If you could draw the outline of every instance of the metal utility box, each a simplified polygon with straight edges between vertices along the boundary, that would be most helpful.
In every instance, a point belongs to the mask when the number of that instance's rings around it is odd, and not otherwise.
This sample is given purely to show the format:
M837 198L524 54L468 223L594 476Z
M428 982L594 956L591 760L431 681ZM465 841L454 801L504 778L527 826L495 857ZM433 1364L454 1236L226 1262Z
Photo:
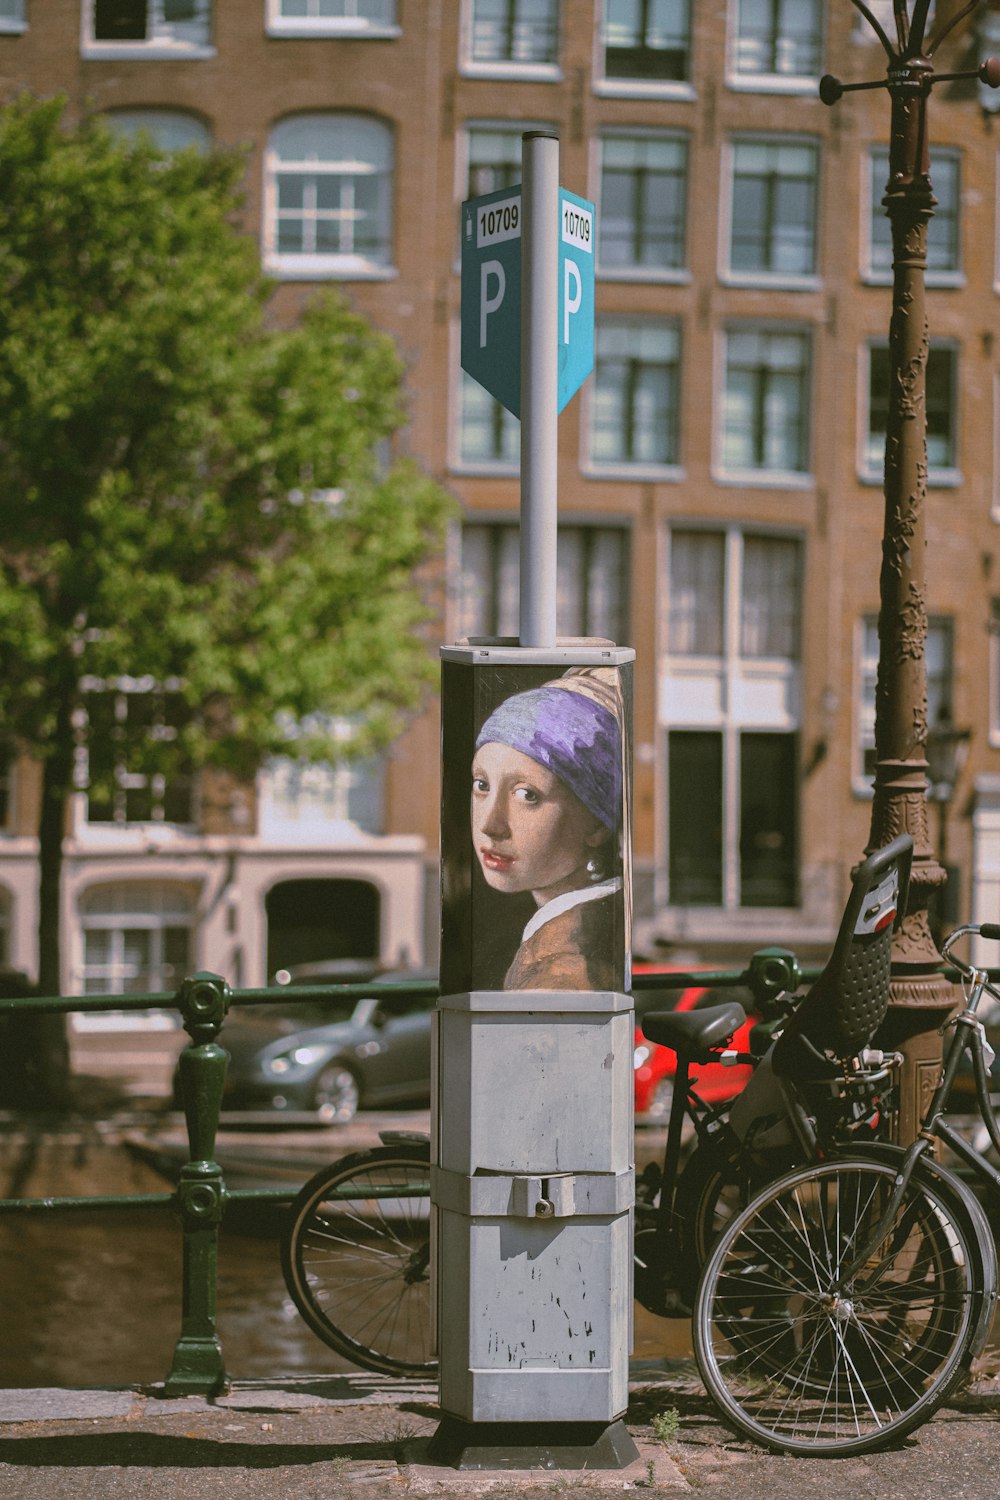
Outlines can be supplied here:
M443 998L437 1017L437 1133L431 1195L436 1206L442 1410L471 1422L611 1421L627 1407L627 1353L631 1346L631 1250L634 1177L632 1154L632 1044L634 1020L629 996L613 993L477 992Z

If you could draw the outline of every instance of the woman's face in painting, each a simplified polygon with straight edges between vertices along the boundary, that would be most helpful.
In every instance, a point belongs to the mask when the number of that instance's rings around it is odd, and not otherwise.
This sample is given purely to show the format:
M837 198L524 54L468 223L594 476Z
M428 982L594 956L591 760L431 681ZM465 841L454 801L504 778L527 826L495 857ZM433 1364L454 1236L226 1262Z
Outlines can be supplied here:
M607 837L607 830L553 773L522 752L491 741L478 749L473 762L471 819L474 845L487 884L505 894L531 891L538 906L563 893L588 884L587 860Z

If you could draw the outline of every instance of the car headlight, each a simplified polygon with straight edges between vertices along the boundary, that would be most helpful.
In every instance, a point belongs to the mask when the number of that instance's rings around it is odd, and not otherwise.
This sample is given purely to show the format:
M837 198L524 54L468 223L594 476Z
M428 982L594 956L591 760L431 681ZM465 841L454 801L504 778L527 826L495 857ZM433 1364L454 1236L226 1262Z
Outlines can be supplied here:
M265 1066L266 1071L278 1076L282 1076L294 1071L309 1068L329 1055L329 1047L317 1045L307 1045L293 1048L286 1052L277 1054L269 1058Z
M634 1048L633 1062L634 1070L641 1068L648 1060L651 1055L651 1047L645 1044L639 1044Z

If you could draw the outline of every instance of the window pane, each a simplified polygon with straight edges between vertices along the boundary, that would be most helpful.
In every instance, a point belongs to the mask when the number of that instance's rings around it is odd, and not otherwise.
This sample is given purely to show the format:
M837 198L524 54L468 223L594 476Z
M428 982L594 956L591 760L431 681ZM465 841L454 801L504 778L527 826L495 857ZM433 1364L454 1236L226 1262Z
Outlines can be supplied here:
M207 150L211 142L210 133L205 125L194 116L179 111L151 110L112 110L105 116L108 126L115 132L130 138L145 134L149 136L158 150L167 153L182 150L192 146Z
M783 144L744 141L734 145L732 173L730 263L732 270L807 275L815 271L816 191L818 152L814 146L806 143Z
M471 52L473 61L519 63L525 65L554 63L557 59L557 38L558 0L473 0Z
M791 735L743 732L740 739L741 781L740 844L740 905L745 906L790 906L796 903L796 813L797 801L795 737Z
M94 37L98 40L120 41L145 40L147 32L147 0L94 0Z
M722 657L724 635L725 559L725 538L721 533L673 531L670 544L670 575L668 605L668 650L671 654Z
M275 192L274 248L280 253L360 257L374 265L388 265L392 254L392 179L393 145L390 131L378 122L363 116L300 116L277 125L271 137Z
M746 657L764 657L797 660L799 653L799 545L793 539L746 536L744 543L741 607L741 654Z
M711 731L672 731L668 738L669 852L669 899L672 905L721 905L723 896L722 833L722 735Z
M738 73L810 77L819 73L821 38L821 0L739 0L735 62Z
M606 137L602 149L601 204L599 218L599 260L602 268L677 269L684 265L685 245L686 179L687 143L677 138L627 137Z
M726 388L723 415L722 458L726 469L763 469L796 473L806 472L808 449L808 344L806 335L747 330L730 333L727 340Z
M637 464L659 466L677 463L679 448L679 330L674 324L602 321L597 327L590 438L592 459L595 464Z
M661 82L682 80L688 77L690 34L689 0L606 0L604 39L605 43L605 73L606 77Z
M625 639L627 622L628 532L624 527L559 526L557 544L557 625L560 636L599 636L619 642ZM466 524L462 532L461 580L458 616L461 636L517 636L519 629L520 530L514 523Z

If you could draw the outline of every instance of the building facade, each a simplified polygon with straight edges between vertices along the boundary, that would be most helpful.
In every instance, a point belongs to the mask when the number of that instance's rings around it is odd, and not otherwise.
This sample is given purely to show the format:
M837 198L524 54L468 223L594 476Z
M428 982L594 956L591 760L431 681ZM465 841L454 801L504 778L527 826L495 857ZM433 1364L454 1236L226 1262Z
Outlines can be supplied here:
M459 369L460 202L519 181L522 132L542 128L559 133L562 185L597 204L596 371L559 419L559 631L635 646L636 951L735 961L766 942L812 954L831 938L869 827L892 268L885 191L890 105L884 90L847 94L832 110L819 102L819 77L884 78L883 47L849 0L176 0L0 0L0 92L66 93L72 110L99 109L121 130L149 129L166 148L213 142L247 151L245 223L276 286L276 313L290 322L318 286L332 284L398 343L409 372L410 419L401 441L461 502L448 556L443 639L517 634L518 430L516 420ZM314 900L317 932L334 897L365 916L368 949L393 962L433 959L439 797L437 712L428 711L370 774L270 768L254 789L202 783L182 818L154 788L138 788L134 808L93 809L81 789L66 851L67 989L166 988L184 965L215 968L236 983L263 984L278 953L324 956L275 936ZM1000 294L998 101L973 80L939 85L929 105L935 214L929 232L927 665L929 721L968 728L967 755L941 818L954 912L978 921L1000 918L1000 352L992 332ZM33 775L15 766L4 789L0 874L8 963L34 970ZM940 69L973 68L1000 39L1000 17L987 0L943 49ZM888 29L893 6L871 5Z

